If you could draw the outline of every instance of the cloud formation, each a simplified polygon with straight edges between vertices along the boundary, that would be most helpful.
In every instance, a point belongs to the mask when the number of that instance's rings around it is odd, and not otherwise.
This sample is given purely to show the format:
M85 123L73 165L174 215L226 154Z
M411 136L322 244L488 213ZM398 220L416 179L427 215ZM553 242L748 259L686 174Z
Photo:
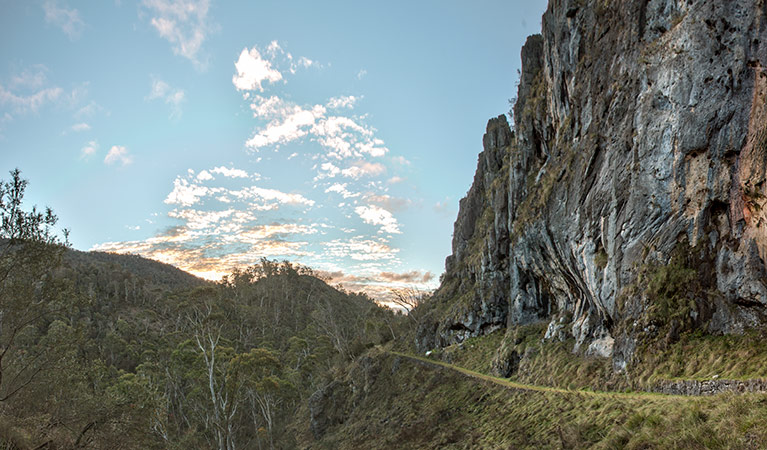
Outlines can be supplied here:
M118 164L124 166L131 164L133 160L126 147L116 145L111 147L104 160L104 163L108 165L113 165Z
M379 207L370 205L371 206L359 206L355 208L355 211L364 222L371 225L380 226L380 232L396 234L401 233L397 220L394 217L389 211Z
M70 130L75 132L79 132L91 130L91 126L87 123L81 122L83 123L78 123L71 126Z
M87 143L81 150L81 156L82 158L86 158L91 156L96 153L98 149L98 145L97 141L93 140Z
M235 65L237 73L233 76L232 81L235 87L239 90L250 90L263 91L262 82L274 83L282 80L282 74L273 68L271 62L262 58L259 50L255 47L249 50L247 48L243 49Z
M59 1L50 0L43 2L43 8L45 15L45 21L58 27L72 40L78 38L81 34L84 27L84 24L77 9L69 9L59 5Z
M208 15L210 4L209 0L143 0L141 5L151 13L150 23L159 35L170 43L174 53L188 59L200 68L205 68L205 62L200 59L201 48L209 33L211 28L208 22Z
M170 117L173 118L178 118L181 114L181 105L185 99L185 94L184 90L171 87L168 83L160 79L154 78L152 82L150 92L146 98L149 100L161 100L170 106L172 111Z
M243 139L250 154L259 153L248 167L215 164L208 167L191 169L175 177L164 200L167 220L174 225L146 240L104 243L95 249L137 253L175 265L203 277L218 278L234 269L257 263L262 257L291 260L330 273L341 273L345 288L365 291L376 297L385 296L391 287L408 285L431 286L434 277L431 273L404 268L394 236L406 231L395 215L412 205L413 201L390 194L393 184L403 181L397 172L403 168L405 160L387 156L390 152L377 130L368 123L369 115L357 112L363 105L361 95L332 95L319 100L290 95L292 75L303 69L325 69L309 57L295 57L273 40L267 47L244 48L235 62L232 77L233 89L240 93L254 120L254 131ZM173 88L156 80L149 95L153 99L164 99Z

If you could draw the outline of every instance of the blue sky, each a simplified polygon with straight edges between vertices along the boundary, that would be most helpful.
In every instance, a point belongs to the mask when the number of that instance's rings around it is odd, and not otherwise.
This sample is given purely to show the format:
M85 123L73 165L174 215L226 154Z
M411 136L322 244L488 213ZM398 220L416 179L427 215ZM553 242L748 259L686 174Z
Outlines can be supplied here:
M72 0L20 1L0 0L0 168L4 180L16 166L30 182L27 204L48 205L59 215L61 226L71 229L71 243L78 249L138 253L211 279L265 257L298 262L329 273L333 282L381 296L391 287L435 288L447 257L458 203L471 184L487 119L508 112L508 99L515 95L520 48L528 34L539 32L545 1L296 2L292 1L227 2L211 0L76 1Z

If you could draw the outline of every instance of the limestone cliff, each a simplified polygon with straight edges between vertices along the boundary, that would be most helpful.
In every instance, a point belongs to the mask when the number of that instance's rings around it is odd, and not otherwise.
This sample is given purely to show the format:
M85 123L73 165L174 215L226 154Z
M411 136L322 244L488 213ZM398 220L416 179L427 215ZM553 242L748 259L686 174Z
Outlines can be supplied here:
M503 115L489 121L473 185L461 203L453 238L453 254L446 260L446 272L418 332L417 345L423 349L446 345L508 326L549 320L547 339L573 338L577 349L612 358L618 370L626 366L638 339L697 327L711 333L737 333L767 322L767 274L764 261L767 248L767 55L767 3L763 0L645 0L641 1L551 0L542 22L542 34L530 37L522 50L522 70L512 129Z

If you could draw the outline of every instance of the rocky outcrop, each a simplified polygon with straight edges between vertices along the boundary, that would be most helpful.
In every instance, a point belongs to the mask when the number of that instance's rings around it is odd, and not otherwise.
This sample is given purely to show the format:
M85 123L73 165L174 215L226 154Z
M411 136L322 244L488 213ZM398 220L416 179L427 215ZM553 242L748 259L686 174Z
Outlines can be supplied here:
M542 22L542 35L530 37L522 50L522 68L512 131L503 115L489 122L473 185L461 203L453 238L453 254L446 260L446 272L417 340L421 349L447 345L503 327L549 319L547 338L574 338L575 348L614 359L616 369L622 369L630 360L639 339L660 333L672 338L683 327L700 327L711 333L738 333L767 321L767 274L764 261L767 250L767 35L767 4L760 0L647 0L641 1L551 0ZM648 288L653 284L676 283L680 289ZM675 318L664 323L659 311L667 311ZM678 263L669 265L676 251Z
M671 395L687 395L691 396L714 395L726 392L739 393L756 393L767 392L767 380L761 379L737 380L710 379L712 380L690 380L668 381L662 382L651 391Z

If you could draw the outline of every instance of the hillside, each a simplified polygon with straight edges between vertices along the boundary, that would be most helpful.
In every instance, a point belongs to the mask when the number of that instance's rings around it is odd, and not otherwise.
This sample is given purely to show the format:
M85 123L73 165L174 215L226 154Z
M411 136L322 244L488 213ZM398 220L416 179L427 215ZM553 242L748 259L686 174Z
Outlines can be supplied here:
M369 347L392 339L402 320L362 295L337 291L315 276L310 269L265 260L218 283L205 282L172 267L136 256L78 252L53 243L16 240L1 248L0 265L6 274L0 289L3 326L0 330L0 443L6 448L128 448L294 448L295 442L289 431L298 408L341 367Z

